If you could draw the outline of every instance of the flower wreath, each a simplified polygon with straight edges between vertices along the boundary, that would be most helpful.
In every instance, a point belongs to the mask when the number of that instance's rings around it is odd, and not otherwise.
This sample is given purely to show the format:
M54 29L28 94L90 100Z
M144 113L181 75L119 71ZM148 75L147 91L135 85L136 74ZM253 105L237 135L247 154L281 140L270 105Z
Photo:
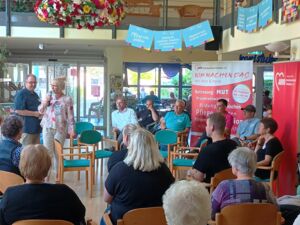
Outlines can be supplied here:
M40 21L41 21L60 26L72 26L78 28L76 29L87 28L93 31L96 27L100 27L108 25L120 25L121 20L125 17L124 3L123 0L79 0L75 1L69 0L37 0L34 9L35 12Z

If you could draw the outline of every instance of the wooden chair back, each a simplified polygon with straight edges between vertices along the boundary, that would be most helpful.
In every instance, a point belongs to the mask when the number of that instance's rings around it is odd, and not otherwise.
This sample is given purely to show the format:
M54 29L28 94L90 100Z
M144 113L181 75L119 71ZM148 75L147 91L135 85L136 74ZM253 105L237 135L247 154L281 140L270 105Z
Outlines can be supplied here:
M68 221L62 220L48 220L38 219L34 219L32 220L21 220L14 223L12 224L15 225L74 225L74 224Z
M4 171L0 171L0 192L5 193L6 189L13 186L19 185L24 183L24 179L20 176L14 173Z
M218 184L224 180L233 179L237 178L236 177L232 172L232 169L230 168L223 170L215 174L214 177L211 178L210 191L211 194L214 190L218 185Z
M140 225L167 225L163 208L161 207L150 207L148 208L141 208L132 210L124 214L123 218L117 221L117 225L135 225L133 224Z
M196 5L183 5L185 6L181 6L178 10L180 17L192 17L201 18L201 16L203 12L205 9L206 8Z
M275 205L267 203L244 203L240 204L231 205L224 207L221 212L216 214L216 225L254 225L252 224L259 225L281 225L281 214Z

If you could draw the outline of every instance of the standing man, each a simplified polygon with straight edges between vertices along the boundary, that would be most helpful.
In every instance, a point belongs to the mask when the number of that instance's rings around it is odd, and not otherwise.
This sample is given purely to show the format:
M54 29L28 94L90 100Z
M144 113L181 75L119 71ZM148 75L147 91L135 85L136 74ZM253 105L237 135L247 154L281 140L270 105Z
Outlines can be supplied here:
M40 144L40 138L41 128L40 124L41 120L39 118L41 115L38 110L38 107L40 104L39 96L37 94L34 90L35 90L37 82L36 80L36 76L32 74L28 74L26 78L25 83L25 88L24 88L17 92L14 102L15 112L19 115L23 117L24 123L23 132L21 140L22 145L25 146L31 144Z
M193 166L193 169L189 171L189 175L194 179L203 182L210 183L210 179L214 176L214 174L223 170L231 167L227 159L229 154L232 150L236 148L237 144L233 140L225 138L224 134L226 121L224 116L220 113L214 113L208 116L206 124L206 130L207 136L212 138L212 144L208 145L200 151L196 161Z
M133 109L127 107L124 97L118 97L116 100L116 102L117 110L113 111L112 114L112 122L113 132L116 132L118 139L119 144L121 143L123 138L122 135L122 131L124 127L128 124L138 124L137 118L136 114Z
M219 99L217 102L216 106L217 112L222 113L224 115L226 122L225 128L225 132L224 133L226 138L230 138L231 130L233 126L233 116L227 111L226 111L228 103L228 101L224 99Z

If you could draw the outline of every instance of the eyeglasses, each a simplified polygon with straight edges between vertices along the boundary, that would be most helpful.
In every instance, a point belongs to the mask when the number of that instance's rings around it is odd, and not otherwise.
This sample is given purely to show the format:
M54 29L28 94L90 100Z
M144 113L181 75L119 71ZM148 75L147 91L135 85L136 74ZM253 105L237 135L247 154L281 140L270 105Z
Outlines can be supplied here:
M38 82L34 81L27 81L27 83L32 84L36 84Z

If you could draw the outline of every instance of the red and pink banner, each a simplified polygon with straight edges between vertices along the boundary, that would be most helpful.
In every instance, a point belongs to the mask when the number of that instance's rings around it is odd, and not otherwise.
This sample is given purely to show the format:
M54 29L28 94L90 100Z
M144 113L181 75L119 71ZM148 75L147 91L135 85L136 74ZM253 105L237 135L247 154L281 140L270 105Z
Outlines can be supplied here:
M274 75L273 98L273 116L278 124L278 130L275 134L280 140L284 148L284 156L280 167L279 178L279 195L295 195L296 175L297 155L299 143L298 142L299 133L300 101L300 62L281 62L274 64Z
M217 100L222 98L228 101L227 111L234 116L234 125L231 134L235 134L238 125L241 120L243 120L243 114L241 107L252 104L252 87L253 65L253 61L220 61L214 62L208 61L210 62L194 62L192 65L192 133L191 146L195 146L197 140L203 131L205 131L206 121L208 115L216 111L216 106Z

